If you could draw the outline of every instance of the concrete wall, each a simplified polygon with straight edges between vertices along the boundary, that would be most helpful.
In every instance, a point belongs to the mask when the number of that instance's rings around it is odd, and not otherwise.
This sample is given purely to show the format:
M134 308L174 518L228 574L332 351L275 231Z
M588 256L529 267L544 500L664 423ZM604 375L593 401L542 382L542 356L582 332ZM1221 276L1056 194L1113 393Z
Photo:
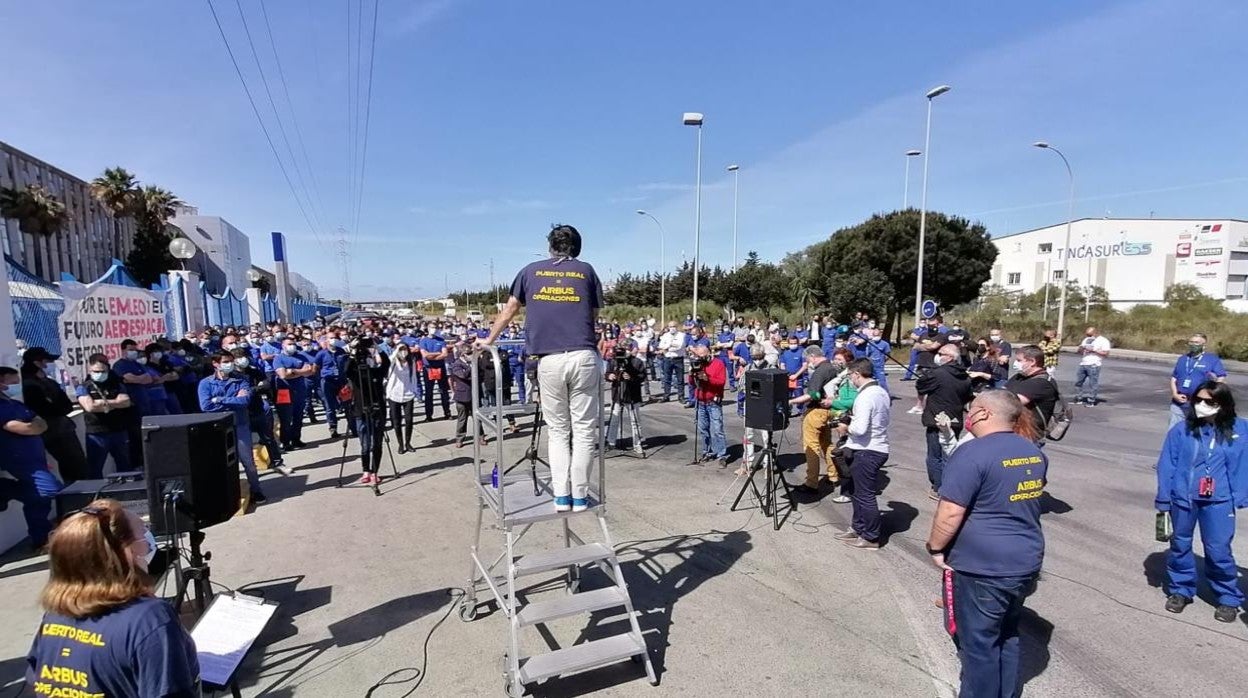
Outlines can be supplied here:
M181 212L170 221L176 226L198 247L201 253L188 267L200 272L210 291L220 294L228 287L241 297L245 290L250 285L246 278L246 272L252 267L250 245L247 235L222 218L214 216L188 215Z

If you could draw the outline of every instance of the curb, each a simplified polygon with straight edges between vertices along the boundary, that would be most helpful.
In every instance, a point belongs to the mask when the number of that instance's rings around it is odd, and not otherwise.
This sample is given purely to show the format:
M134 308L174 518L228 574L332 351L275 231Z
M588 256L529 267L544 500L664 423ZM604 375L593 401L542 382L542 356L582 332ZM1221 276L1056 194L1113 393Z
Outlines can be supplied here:
M1145 351L1121 349L1113 348L1109 357L1113 358L1150 364L1173 365L1180 355ZM1229 372L1242 373L1248 373L1248 362L1223 359L1223 365ZM1064 354L1077 354L1078 346L1063 346L1061 350Z

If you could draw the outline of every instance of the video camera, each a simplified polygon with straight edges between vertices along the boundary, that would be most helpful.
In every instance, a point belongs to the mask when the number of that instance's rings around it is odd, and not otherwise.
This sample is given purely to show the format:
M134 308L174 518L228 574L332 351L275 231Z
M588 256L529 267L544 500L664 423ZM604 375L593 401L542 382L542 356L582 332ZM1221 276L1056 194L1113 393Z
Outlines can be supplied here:
M630 356L628 348L624 346L617 346L613 349L611 358L612 362L607 374L614 376L613 382L617 382L623 380L623 374L630 370Z

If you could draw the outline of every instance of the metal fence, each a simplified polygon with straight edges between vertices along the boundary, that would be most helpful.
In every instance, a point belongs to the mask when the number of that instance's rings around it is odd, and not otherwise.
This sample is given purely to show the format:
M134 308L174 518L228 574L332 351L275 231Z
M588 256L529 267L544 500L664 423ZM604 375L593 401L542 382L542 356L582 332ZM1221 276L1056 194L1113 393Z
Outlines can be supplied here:
M203 282L200 282L200 291L208 325L227 327L245 325L249 324L247 305L245 300L235 295L232 289L227 288L225 292L219 296L213 294L209 292Z
M56 287L31 273L9 256L5 254L4 259L8 267L9 289L17 339L24 343L27 347L40 346L55 354L60 354L60 342L57 330L58 319L64 309L64 300Z
M310 322L315 317L318 312L325 317L340 311L341 307L317 303L310 303L296 300L292 302L292 322L299 324Z

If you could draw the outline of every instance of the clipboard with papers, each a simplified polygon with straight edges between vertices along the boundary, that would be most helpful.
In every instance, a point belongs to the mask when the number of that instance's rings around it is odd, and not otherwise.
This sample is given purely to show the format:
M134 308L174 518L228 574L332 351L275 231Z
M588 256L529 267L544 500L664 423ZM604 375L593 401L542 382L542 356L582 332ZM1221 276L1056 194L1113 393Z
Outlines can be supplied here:
M252 646L274 615L278 607L278 603L235 592L217 594L190 632L196 647L201 680L206 688L232 686L237 671Z

